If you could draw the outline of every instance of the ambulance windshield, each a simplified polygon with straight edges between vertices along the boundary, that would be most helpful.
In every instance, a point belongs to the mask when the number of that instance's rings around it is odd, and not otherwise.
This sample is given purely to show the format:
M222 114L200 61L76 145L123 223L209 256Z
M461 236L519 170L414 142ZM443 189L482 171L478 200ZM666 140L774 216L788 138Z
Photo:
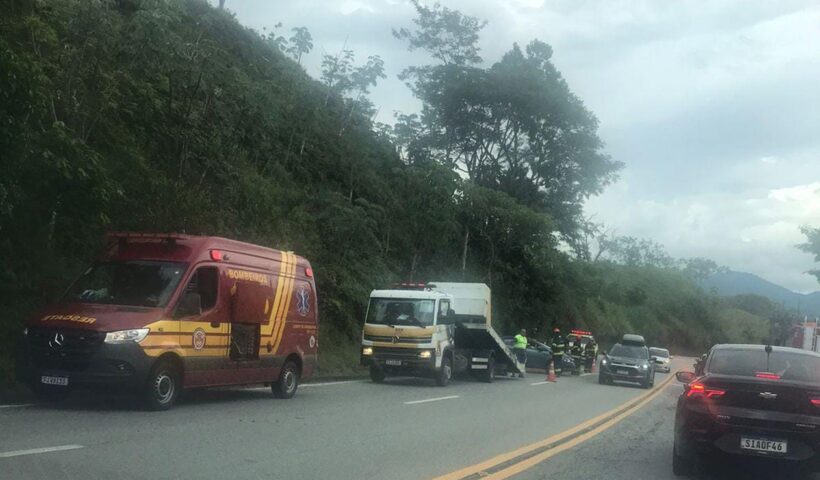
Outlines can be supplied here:
M86 271L62 299L69 302L74 301L89 303L149 307L162 307L166 305L185 273L186 265L182 263L147 261L100 263Z
M366 322L370 324L412 326L429 326L433 325L435 300L415 299L371 298L368 310Z

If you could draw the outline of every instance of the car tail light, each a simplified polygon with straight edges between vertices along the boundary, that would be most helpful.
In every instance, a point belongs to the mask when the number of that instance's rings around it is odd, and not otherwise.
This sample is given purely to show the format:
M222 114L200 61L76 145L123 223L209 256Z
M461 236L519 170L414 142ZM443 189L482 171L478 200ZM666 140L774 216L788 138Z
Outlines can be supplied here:
M781 378L780 375L774 373L764 372L756 372L755 375L756 379L757 378L772 380L778 380Z
M707 387L703 384L698 382L690 383L687 390L686 396L692 398L717 398L722 397L726 393L725 390L716 389Z

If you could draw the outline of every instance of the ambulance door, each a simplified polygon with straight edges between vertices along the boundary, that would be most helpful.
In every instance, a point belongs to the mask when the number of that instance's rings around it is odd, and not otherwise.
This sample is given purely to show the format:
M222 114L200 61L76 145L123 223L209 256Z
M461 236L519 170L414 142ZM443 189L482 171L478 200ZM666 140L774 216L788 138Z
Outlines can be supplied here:
M226 291L221 287L219 267L205 264L197 267L190 277L180 300L180 306L187 315L180 317L180 343L184 357L186 386L202 386L223 384L220 370L225 368L228 348L228 333L229 307Z

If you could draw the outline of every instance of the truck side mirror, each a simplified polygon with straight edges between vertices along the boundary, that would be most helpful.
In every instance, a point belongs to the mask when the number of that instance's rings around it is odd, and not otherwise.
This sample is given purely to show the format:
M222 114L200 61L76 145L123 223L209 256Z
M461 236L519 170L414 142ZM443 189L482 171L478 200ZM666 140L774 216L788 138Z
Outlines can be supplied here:
M188 292L184 294L179 301L174 312L174 317L177 318L200 315L201 313L201 296L197 293Z

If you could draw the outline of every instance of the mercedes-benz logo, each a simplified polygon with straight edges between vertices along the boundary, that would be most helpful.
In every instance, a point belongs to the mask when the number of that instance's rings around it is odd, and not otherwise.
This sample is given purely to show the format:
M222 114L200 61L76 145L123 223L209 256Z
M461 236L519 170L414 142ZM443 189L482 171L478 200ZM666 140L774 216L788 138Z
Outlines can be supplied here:
M54 349L60 348L63 346L64 342L65 339L63 334L58 332L59 333L55 333L54 338L50 339L48 343L51 348Z
M400 341L400 337L398 336L393 336L392 339L391 338L393 344L394 344Z
M777 398L778 395L774 393L770 392L762 392L758 395L762 398L765 399L773 399Z

